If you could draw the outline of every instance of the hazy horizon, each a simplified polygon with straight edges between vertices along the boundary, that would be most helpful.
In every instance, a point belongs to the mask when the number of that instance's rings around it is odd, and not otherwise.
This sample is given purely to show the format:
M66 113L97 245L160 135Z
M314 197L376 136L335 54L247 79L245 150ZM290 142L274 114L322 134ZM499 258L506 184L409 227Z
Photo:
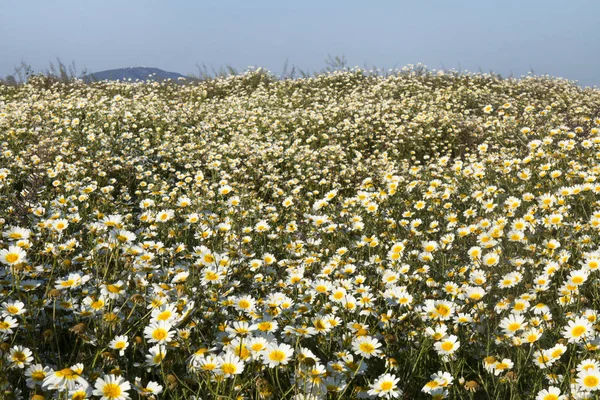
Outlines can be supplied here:
M442 1L414 2L379 1L365 6L357 1L321 3L311 0L296 4L268 1L249 3L238 1L206 3L182 0L165 3L154 0L79 2L72 0L58 0L52 3L33 0L4 5L0 21L0 34L5 40L0 43L0 77L14 74L14 68L24 61L37 72L46 70L59 57L66 65L74 61L79 69L93 72L128 67L152 67L185 75L198 73L197 64L217 69L228 64L242 72L250 66L264 67L279 76L286 62L308 72L325 68L327 56L346 56L348 66L390 68L422 63L433 69L451 69L475 72L494 72L506 76L521 77L532 70L538 75L548 75L574 80L585 86L600 86L600 76L596 67L600 59L595 42L600 36L600 25L594 20L600 9L600 3L590 0L573 2L567 7L557 0L501 3L465 1L456 4Z

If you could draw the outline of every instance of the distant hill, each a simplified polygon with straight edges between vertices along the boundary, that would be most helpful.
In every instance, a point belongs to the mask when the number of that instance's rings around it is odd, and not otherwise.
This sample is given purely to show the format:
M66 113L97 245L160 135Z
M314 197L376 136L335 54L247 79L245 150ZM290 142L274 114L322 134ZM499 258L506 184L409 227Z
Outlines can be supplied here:
M160 81L168 79L176 80L181 77L185 78L185 76L178 73L165 71L157 68L137 67L130 67L128 68L122 68L102 71L88 74L82 77L84 81L89 82L107 80L127 80L136 81L134 80L146 81L151 80Z

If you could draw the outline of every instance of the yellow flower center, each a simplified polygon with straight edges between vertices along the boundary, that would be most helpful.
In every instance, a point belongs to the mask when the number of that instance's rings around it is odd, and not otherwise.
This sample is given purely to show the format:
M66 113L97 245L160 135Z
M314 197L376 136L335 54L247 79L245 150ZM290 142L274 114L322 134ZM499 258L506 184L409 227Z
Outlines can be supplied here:
M262 322L258 324L258 329L262 331L268 331L270 330L272 326L271 322Z
M496 367L497 370L503 370L508 368L508 365L504 363L501 362L497 364Z
M19 309L17 307L13 306L8 306L6 309L8 313L13 314L15 314L19 312Z
M436 310L439 315L443 317L448 315L450 312L450 308L447 306L442 304L437 307Z
M32 379L37 381L41 381L45 379L46 375L43 371L36 371L32 373L31 376Z
M447 341L443 343L442 342L441 348L445 351L451 351L453 349L454 345L452 342Z
M167 337L168 333L165 329L161 328L157 328L153 333L152 337L157 340L163 340Z
M236 367L232 364L223 364L221 368L224 373L227 374L234 374L236 370Z
M211 271L210 271L206 273L205 278L206 280L211 281L218 280L219 275Z
M163 353L158 353L153 357L153 361L155 364L159 364L163 359Z
M370 343L361 343L359 347L362 352L370 354L371 353L375 350L374 346Z
M204 364L202 368L204 369L202 370L210 371L215 369L216 368L216 364L206 363L208 364Z
M514 332L521 328L521 324L517 322L512 322L514 323L509 324L507 328L508 328L509 331Z
M250 307L250 303L246 300L240 300L238 304L238 307L242 309L245 309Z
M162 312L158 315L157 320L159 320L165 321L172 317L172 312L168 310Z
M121 395L122 391L118 384L113 383L109 383L104 386L103 391L103 395L108 398L111 399L119 397Z
M104 302L100 300L95 300L97 301L92 302L90 306L93 309L97 310L103 307L104 306Z
M585 333L586 329L584 326L577 326L573 328L571 333L572 333L573 336L578 337Z
M84 390L83 392L78 392L72 395L71 399L74 400L85 400L87 397L87 395Z
M593 375L589 375L584 378L583 383L585 387L592 388L597 387L600 382L600 381L597 377Z
M326 327L325 323L321 320L316 320L314 324L315 328L319 330L323 330L327 328Z
M562 355L562 351L561 349L558 349L554 350L551 354L551 355L553 358L557 358L561 356Z
M261 343L256 343L251 346L251 347L253 351L258 352L263 350L264 349L264 345Z
M107 285L107 290L112 293L119 293L121 290L121 288L115 285L109 284L111 285Z
M269 359L273 361L280 362L284 360L285 358L285 354L283 351L277 350L273 350L269 355Z
M65 378L69 380L75 379L77 376L74 371L69 368L66 368L56 372L56 374L58 377Z

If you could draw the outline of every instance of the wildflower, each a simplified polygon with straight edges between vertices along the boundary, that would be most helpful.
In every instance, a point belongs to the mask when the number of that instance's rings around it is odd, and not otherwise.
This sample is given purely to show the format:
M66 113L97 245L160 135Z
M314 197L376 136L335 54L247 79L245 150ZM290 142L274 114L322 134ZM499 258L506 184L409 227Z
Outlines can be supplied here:
M574 320L569 321L567 326L563 328L562 334L564 338L568 340L569 343L577 343L584 339L593 333L593 329L592 325L586 318L579 317Z
M82 400L87 399L92 396L93 391L91 387L87 386L82 386L80 385L70 392L69 390L70 400Z
M577 374L577 378L576 381L578 385L586 391L595 391L600 389L600 371L591 369L589 370L585 370Z
M260 233L268 231L270 228L270 226L266 221L262 220L256 224L254 229L255 231Z
M144 329L144 334L149 343L154 343L164 344L171 341L173 336L172 325L165 321L158 321L152 323Z
M149 381L145 387L141 383L137 377L136 379L134 388L138 394L142 397L156 396L163 392L163 386L153 381Z
M523 332L523 338L526 342L531 343L533 343L539 340L542 335L542 331L539 329L532 328Z
M146 362L149 366L153 366L160 365L165 358L167 354L167 349L164 345L160 344L156 344L148 349L148 354L146 354Z
M557 358L553 358L552 350L541 350L535 352L533 361L535 365L541 369L547 368L554 364Z
M101 378L98 378L95 383L95 389L92 394L96 396L101 396L101 400L129 400L128 390L130 390L130 384L123 378L112 375L105 375Z
M580 362L577 367L577 372L581 373L585 371L600 371L600 362L596 360L592 359L585 359Z
M229 353L223 356L220 363L219 372L222 373L225 377L229 377L235 375L241 374L244 369L244 364L239 357L233 354Z
M266 350L269 343L267 339L263 337L255 337L247 339L246 346L250 353L253 360L256 360L260 358L264 350Z
M176 324L179 318L179 316L176 311L176 306L173 304L163 304L158 307L153 309L151 313L151 321L154 322L164 321L170 324Z
M230 333L236 336L244 337L248 335L253 331L257 329L257 325L255 324L251 325L244 321L234 321L231 327L226 327L226 332Z
M264 333L275 332L278 328L278 322L275 320L268 319L264 319L262 320L257 322L256 325L257 330Z
M27 377L26 383L28 388L33 388L37 386L42 386L44 380L52 370L48 367L44 367L40 364L33 364L28 367L25 372L25 376Z
M441 389L445 388L452 384L452 382L454 379L451 374L441 371L431 375L430 378L431 379L422 389L423 392L428 393L432 395Z
M352 344L354 352L358 355L366 358L377 357L381 354L381 350L379 350L381 343L376 339L369 336L360 336L353 341Z
M433 319L442 321L449 320L453 315L455 311L455 304L452 302L442 300L438 301L426 300L425 304L425 308L428 315Z
M236 299L234 303L235 307L238 311L250 312L254 311L255 304L255 300L250 296L243 296L241 297Z
M56 281L55 288L59 290L75 289L86 283L91 277L84 275L83 276L78 273L70 273L66 279L59 279Z
M468 254L472 259L477 260L481 257L481 248L479 247L473 247L468 250Z
M528 325L524 317L520 315L511 314L510 316L505 318L501 320L499 327L503 329L503 330L506 335L511 336L515 335L517 331L524 329Z
M226 195L233 191L233 189L231 186L227 185L224 185L219 188L219 194L224 195Z
M75 389L78 385L87 386L87 382L81 375L83 371L83 364L75 364L73 366L49 373L43 381L43 387L59 391L68 390L70 391Z
M120 298L125 295L127 287L124 281L120 280L113 284L106 284L102 285L101 293L104 296L115 300Z
M560 388L554 386L550 386L548 389L544 389L538 392L536 397L535 400L566 400L567 396L561 394Z
M400 379L394 375L388 373L381 376L372 384L370 386L371 389L367 392L370 396L374 396L386 398L386 399L397 398L402 395L403 391L399 389L397 385Z
M448 329L447 325L441 324L443 325L436 325L435 328L429 327L426 328L425 333L431 337L435 340L438 341L445 337L446 337Z
M68 220L64 219L58 219L54 221L52 227L54 230L60 234L61 233L69 226L69 224Z
M444 356L451 355L460 347L460 342L455 335L450 335L442 339L434 344L434 348L439 354Z
M578 286L582 285L587 279L589 275L589 271L585 270L576 270L570 272L568 278L570 283L574 284L572 285Z
M33 361L32 353L31 350L25 347L17 345L11 348L9 353L6 356L7 361L9 362L10 368L17 368L22 369Z
M0 262L6 265L13 266L21 263L26 262L27 258L26 252L20 247L16 246L9 246L8 250L4 249L0 250Z
M29 229L27 229L19 227L10 227L7 231L3 232L3 237L13 241L16 241L25 239L29 239L31 232Z
M10 302L6 302L2 304L2 314L3 316L7 316L11 315L16 316L24 314L26 312L25 305L23 302L16 300L18 301Z
M10 316L6 316L3 320L0 320L0 334L12 334L13 332L12 328L16 328L19 325L16 319Z
M203 270L203 274L201 280L201 284L205 286L209 284L217 284L221 282L225 277L221 270L216 267L208 267Z
M165 210L158 212L155 217L155 220L158 222L164 223L170 220L174 217L174 211L172 210Z
M129 345L127 337L128 336L122 335L118 336L117 336L109 343L109 347L116 350L119 350L119 354L120 356L124 356L125 350Z
M293 348L286 344L270 344L267 348L262 354L264 363L271 368L276 367L280 365L287 365L293 353Z
M500 374L503 372L510 370L514 365L514 363L509 359L506 358L501 361L496 362L492 367L494 375L498 376Z
M132 232L126 230L120 229L122 230L114 231L110 234L114 241L123 244L130 243L136 240L136 235Z
M481 299L485 296L486 293L484 289L480 287L469 287L465 292L466 299L467 298L471 300L477 301Z
M214 372L218 371L222 360L214 355L209 355L202 357L200 357L195 360L194 367L203 371Z
M483 257L482 262L483 265L488 267L492 267L498 264L499 260L499 258L497 254L493 253L488 253Z

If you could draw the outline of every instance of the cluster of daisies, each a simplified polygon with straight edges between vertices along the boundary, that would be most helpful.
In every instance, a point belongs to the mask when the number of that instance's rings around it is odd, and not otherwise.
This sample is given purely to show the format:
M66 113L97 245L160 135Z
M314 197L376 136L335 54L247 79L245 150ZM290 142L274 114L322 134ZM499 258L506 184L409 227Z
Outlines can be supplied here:
M600 258L600 91L541 76L506 81L494 76L432 72L407 67L384 78L358 69L304 79L278 80L262 70L193 84L100 82L88 85L80 82L50 84L41 77L17 87L0 86L0 384L1 398L46 399L278 399L311 400L357 398L408 399L479 398L592 399L600 393L600 295L597 283Z

